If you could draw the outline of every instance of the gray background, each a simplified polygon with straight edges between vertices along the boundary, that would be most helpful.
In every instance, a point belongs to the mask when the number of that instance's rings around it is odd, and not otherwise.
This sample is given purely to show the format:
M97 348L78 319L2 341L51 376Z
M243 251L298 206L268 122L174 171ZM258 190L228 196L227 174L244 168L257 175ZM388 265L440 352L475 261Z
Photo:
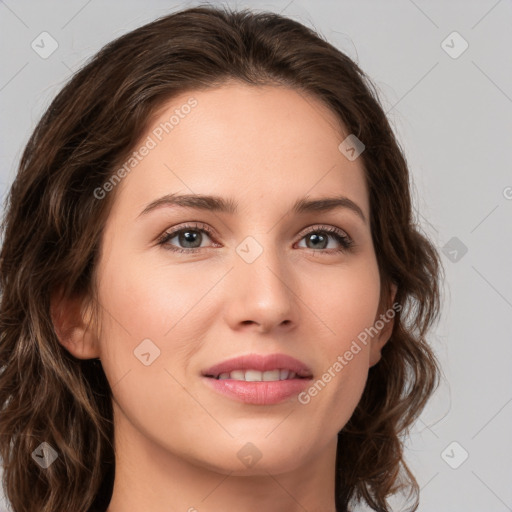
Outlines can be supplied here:
M432 343L444 369L444 381L407 441L407 459L422 488L419 512L497 512L512 511L512 344L510 322L512 315L512 159L510 154L512 129L512 0L451 1L401 0L392 1L290 0L269 2L223 2L231 5L280 12L312 27L355 60L377 85L383 105L404 149L413 174L417 218L442 253L446 276L442 319L432 335ZM0 87L1 133L0 160L0 192L3 197L13 178L21 152L42 113L73 71L111 39L167 13L199 2L74 0L66 1L0 1L0 35L2 41ZM30 45L45 30L57 41L58 49L45 60ZM460 55L465 40L470 46Z

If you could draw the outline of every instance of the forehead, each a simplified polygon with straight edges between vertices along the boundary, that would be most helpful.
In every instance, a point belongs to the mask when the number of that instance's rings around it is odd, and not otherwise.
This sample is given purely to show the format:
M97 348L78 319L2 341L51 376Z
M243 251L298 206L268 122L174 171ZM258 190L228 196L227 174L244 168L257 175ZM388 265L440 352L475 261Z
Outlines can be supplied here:
M229 83L220 87L183 93L163 104L153 118L148 129L134 149L138 156L126 162L129 170L119 187L119 202L127 208L137 208L139 213L146 203L166 193L192 193L234 197L247 209L266 201L270 204L293 202L299 197L343 194L356 201L367 216L369 208L362 159L348 160L337 147L349 134L334 113L318 99L301 91L279 86L254 86L236 83Z

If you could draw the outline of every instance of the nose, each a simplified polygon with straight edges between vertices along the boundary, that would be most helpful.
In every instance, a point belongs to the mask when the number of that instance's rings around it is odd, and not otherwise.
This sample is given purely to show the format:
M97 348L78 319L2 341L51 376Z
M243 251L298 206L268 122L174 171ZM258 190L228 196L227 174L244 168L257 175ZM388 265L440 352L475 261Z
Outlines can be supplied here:
M225 310L226 320L233 330L252 329L260 333L266 333L276 330L282 332L293 329L298 323L299 308L298 285L293 272L276 250L269 245L261 243L262 253L253 261L244 257L244 252L236 253L234 261L234 268L229 274L229 282L228 286L229 302Z

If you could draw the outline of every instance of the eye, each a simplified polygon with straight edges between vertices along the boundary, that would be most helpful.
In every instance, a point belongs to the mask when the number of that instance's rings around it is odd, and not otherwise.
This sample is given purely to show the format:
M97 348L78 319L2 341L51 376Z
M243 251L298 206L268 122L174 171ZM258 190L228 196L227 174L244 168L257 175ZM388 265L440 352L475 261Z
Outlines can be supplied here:
M303 234L301 240L306 239L307 248L315 251L329 254L330 253L337 253L347 251L353 246L353 240L341 229L330 226L318 226L310 230L307 233ZM325 245L329 243L329 239L333 239L338 243L340 247L329 248ZM322 249L329 249L327 250L320 250Z
M158 240L158 244L165 246L165 248L176 252L189 253L194 253L198 252L202 249L201 244L204 238L203 233L205 233L209 239L212 231L205 225L198 223L194 223L194 224L182 226L169 232L165 232ZM178 243L183 245L183 248L177 247L170 241L176 238Z
M163 246L169 250L180 253L196 253L211 246L202 246L205 233L207 238L211 238L213 234L211 230L207 225L199 223L195 223L176 228L169 232L165 232L158 240L158 244ZM329 254L347 251L353 246L353 241L343 230L330 226L318 226L301 235L301 240L306 239L307 248L316 252ZM329 239L334 239L339 246L334 248L329 248ZM171 243L172 239L176 239L174 243ZM177 246L178 243L182 247Z

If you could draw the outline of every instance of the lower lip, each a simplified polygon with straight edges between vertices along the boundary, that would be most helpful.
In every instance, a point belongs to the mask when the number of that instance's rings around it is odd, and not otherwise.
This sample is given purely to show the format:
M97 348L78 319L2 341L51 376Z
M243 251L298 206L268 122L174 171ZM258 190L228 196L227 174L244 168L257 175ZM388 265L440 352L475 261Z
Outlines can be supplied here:
M310 383L310 379L293 379L278 381L269 381L255 382L241 381L229 379L219 379L204 377L202 378L207 381L207 385L211 386L214 390L238 401L249 404L262 405L270 405L279 403L303 391Z

